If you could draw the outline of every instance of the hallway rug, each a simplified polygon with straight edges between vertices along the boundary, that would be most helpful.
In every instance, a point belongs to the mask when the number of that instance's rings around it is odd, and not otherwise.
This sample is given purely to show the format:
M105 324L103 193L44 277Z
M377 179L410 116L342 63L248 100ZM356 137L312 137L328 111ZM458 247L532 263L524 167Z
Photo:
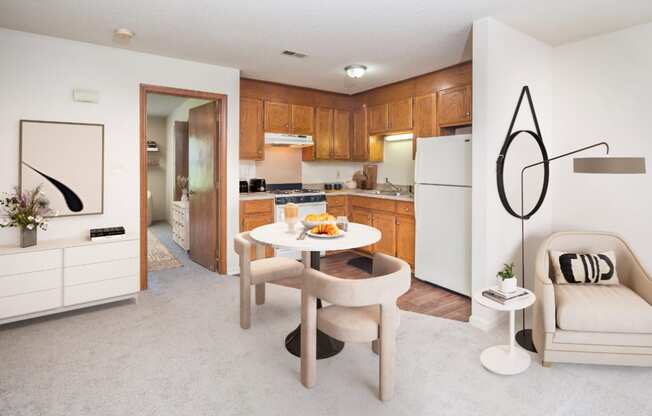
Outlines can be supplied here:
M149 272L182 267L182 265L180 261L172 255L165 245L161 243L154 233L148 230L148 270Z

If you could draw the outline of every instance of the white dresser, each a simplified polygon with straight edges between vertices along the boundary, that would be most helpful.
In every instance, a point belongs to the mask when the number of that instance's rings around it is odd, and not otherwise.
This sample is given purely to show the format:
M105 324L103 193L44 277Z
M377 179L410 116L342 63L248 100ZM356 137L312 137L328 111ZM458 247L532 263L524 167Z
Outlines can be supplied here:
M172 201L172 221L173 241L187 251L189 248L189 205L188 201Z
M139 240L137 236L127 236L118 240L99 242L64 240L54 240L41 243L34 247L24 248L0 246L0 324L134 297L140 289L139 280Z

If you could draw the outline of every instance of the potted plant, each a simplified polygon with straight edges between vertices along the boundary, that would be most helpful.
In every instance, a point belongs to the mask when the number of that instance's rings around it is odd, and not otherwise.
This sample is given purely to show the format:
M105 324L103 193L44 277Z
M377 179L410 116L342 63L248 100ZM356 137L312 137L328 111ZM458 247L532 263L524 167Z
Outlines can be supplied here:
M47 230L48 221L44 218L49 215L57 215L54 211L49 208L49 202L45 195L41 190L41 185L30 191L21 192L17 186L12 194L5 193L5 197L0 199L0 207L3 208L5 220L0 223L0 227L4 228L9 227L20 227L20 247L27 247L36 245L37 241L37 229Z
M515 291L517 286L517 280L515 277L513 270L514 265L513 263L507 264L505 263L501 271L496 274L499 279L499 289L505 293L509 293Z
M188 201L188 178L183 176L179 175L176 179L177 184L181 190L182 192L181 201Z

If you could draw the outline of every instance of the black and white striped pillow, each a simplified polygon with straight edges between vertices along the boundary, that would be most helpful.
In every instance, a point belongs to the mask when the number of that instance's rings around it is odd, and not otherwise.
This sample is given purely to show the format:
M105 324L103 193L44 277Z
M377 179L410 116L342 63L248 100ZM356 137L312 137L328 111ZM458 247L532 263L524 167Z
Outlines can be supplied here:
M595 254L591 253L571 253L555 251L550 251L551 258L554 270L554 276L557 284L569 284L586 283L610 285L619 283L616 267L616 258L613 251L609 251Z

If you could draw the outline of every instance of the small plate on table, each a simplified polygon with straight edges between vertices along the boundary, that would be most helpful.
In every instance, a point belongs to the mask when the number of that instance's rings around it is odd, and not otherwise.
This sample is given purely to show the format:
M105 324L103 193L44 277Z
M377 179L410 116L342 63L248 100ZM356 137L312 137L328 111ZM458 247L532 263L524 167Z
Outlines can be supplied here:
M306 234L311 237L318 238L329 239L342 237L347 233L339 229L339 233L335 235L321 234L313 233L312 231L308 231Z

